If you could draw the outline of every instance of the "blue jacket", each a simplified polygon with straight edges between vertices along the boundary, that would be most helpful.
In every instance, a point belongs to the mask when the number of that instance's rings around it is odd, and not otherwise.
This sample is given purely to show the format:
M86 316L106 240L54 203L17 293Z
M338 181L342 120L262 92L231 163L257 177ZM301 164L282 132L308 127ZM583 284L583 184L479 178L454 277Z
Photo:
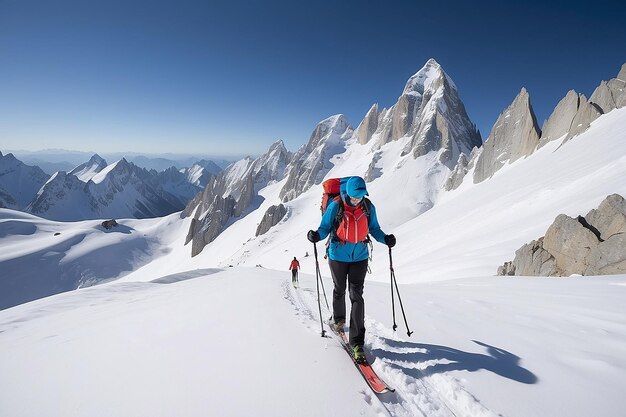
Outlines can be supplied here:
M332 238L328 250L329 258L334 261L347 262L356 262L368 259L369 255L368 245L363 242L353 243L340 241ZM323 241L330 233L333 222L339 209L339 205L336 201L333 201L328 204L317 231ZM373 203L370 203L370 209L369 224L368 226L370 235L376 240L381 243L385 243L384 241L385 233L381 230ZM344 204L349 204L349 198L342 194Z

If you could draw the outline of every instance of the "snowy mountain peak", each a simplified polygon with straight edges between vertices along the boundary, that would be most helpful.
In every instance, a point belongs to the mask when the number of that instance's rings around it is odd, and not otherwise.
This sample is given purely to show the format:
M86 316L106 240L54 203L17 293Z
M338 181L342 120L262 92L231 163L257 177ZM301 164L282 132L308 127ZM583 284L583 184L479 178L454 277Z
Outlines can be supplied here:
M107 162L97 154L94 154L89 161L76 167L70 171L70 174L74 175L84 182L88 181L95 175L100 172L108 166Z
M278 149L279 150L285 149L286 150L283 140L278 140L272 144L269 149L269 153L270 153Z
M402 94L407 95L414 94L423 95L426 90L436 90L442 83L443 78L446 77L451 81L447 76L440 65L435 59L431 58L427 62L419 71L409 78L406 84ZM453 83L450 83L453 88L456 89Z
M320 122L319 124L325 125L338 132L343 133L349 127L349 123L346 117L342 114L338 114L330 117Z
M106 163L106 161L101 157L97 154L95 154L90 158L89 163Z
M3 156L0 152L0 157L3 157L5 161L9 161L13 162L18 160L17 159L12 153L9 153Z
M423 156L432 151L442 151L441 161L451 165L457 160L460 153L469 153L473 147L482 145L482 140L475 126L471 121L459 96L456 86L436 60L431 59L415 74L409 78L404 89L397 102L388 111L380 113L376 125L376 132L369 135L360 128L365 124L371 127L374 123L372 114L368 112L368 119L361 123L358 137L359 143L365 143L367 135L374 139L377 147L394 140L410 139L402 151L403 155L412 153L415 158Z
M107 166L98 173L91 178L92 181L97 184L101 183L108 178L110 174L116 175L123 175L128 174L133 171L133 167L138 168L133 164L129 163L125 158L123 158Z
M89 197L86 184L75 176L64 171L58 171L43 185L33 200L24 210L32 214L50 216L57 220L69 220L75 217L77 213L83 214L88 211L93 202Z

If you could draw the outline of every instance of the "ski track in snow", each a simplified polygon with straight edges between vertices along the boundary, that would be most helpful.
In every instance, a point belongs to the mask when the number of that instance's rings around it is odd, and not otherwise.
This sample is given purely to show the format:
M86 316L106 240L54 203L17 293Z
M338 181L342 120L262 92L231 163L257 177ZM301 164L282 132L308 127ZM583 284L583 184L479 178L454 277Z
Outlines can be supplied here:
M396 391L377 395L368 390L362 390L363 399L381 416L411 417L415 416L432 417L494 417L501 416L484 407L477 398L464 388L458 379L445 374L426 375L423 370L433 365L432 361L411 360L411 353L423 353L423 349L394 346L393 341L398 340L394 331L366 316L366 343L365 348L368 358L373 359L372 366L379 376L388 383ZM320 321L317 302L317 294L315 289L304 287L294 288L289 279L282 284L284 298L292 305L301 323L314 334L320 335ZM326 308L326 303L322 300L323 322L333 314ZM326 333L338 344L329 329L325 326ZM410 360L396 359L404 357Z

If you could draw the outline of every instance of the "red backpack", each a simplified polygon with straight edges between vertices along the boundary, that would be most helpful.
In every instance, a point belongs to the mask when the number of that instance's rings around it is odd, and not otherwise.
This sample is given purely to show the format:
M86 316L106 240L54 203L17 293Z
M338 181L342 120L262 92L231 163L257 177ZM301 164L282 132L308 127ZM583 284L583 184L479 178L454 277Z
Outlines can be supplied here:
M370 212L370 202L367 198L363 198L359 204L354 207L345 204L340 194L345 194L345 186L347 182L351 177L345 177L341 178L332 178L325 181L322 184L324 191L321 204L321 211L323 215L328 205L332 201L337 201L339 208L332 225L330 236L339 240L338 241L355 243L368 241Z

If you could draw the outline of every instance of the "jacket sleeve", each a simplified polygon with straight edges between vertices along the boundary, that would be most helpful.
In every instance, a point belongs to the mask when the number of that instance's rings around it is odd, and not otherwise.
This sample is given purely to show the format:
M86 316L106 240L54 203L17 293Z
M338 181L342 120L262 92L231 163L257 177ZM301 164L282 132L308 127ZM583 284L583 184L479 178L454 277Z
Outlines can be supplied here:
M339 207L338 203L335 201L331 201L333 202L329 203L323 216L319 227L317 231L319 234L321 240L325 239L329 234L331 230L333 222L337 214Z
M370 207L370 218L369 231L373 238L379 242L384 244L385 233L381 229L377 218L375 206L371 202Z

